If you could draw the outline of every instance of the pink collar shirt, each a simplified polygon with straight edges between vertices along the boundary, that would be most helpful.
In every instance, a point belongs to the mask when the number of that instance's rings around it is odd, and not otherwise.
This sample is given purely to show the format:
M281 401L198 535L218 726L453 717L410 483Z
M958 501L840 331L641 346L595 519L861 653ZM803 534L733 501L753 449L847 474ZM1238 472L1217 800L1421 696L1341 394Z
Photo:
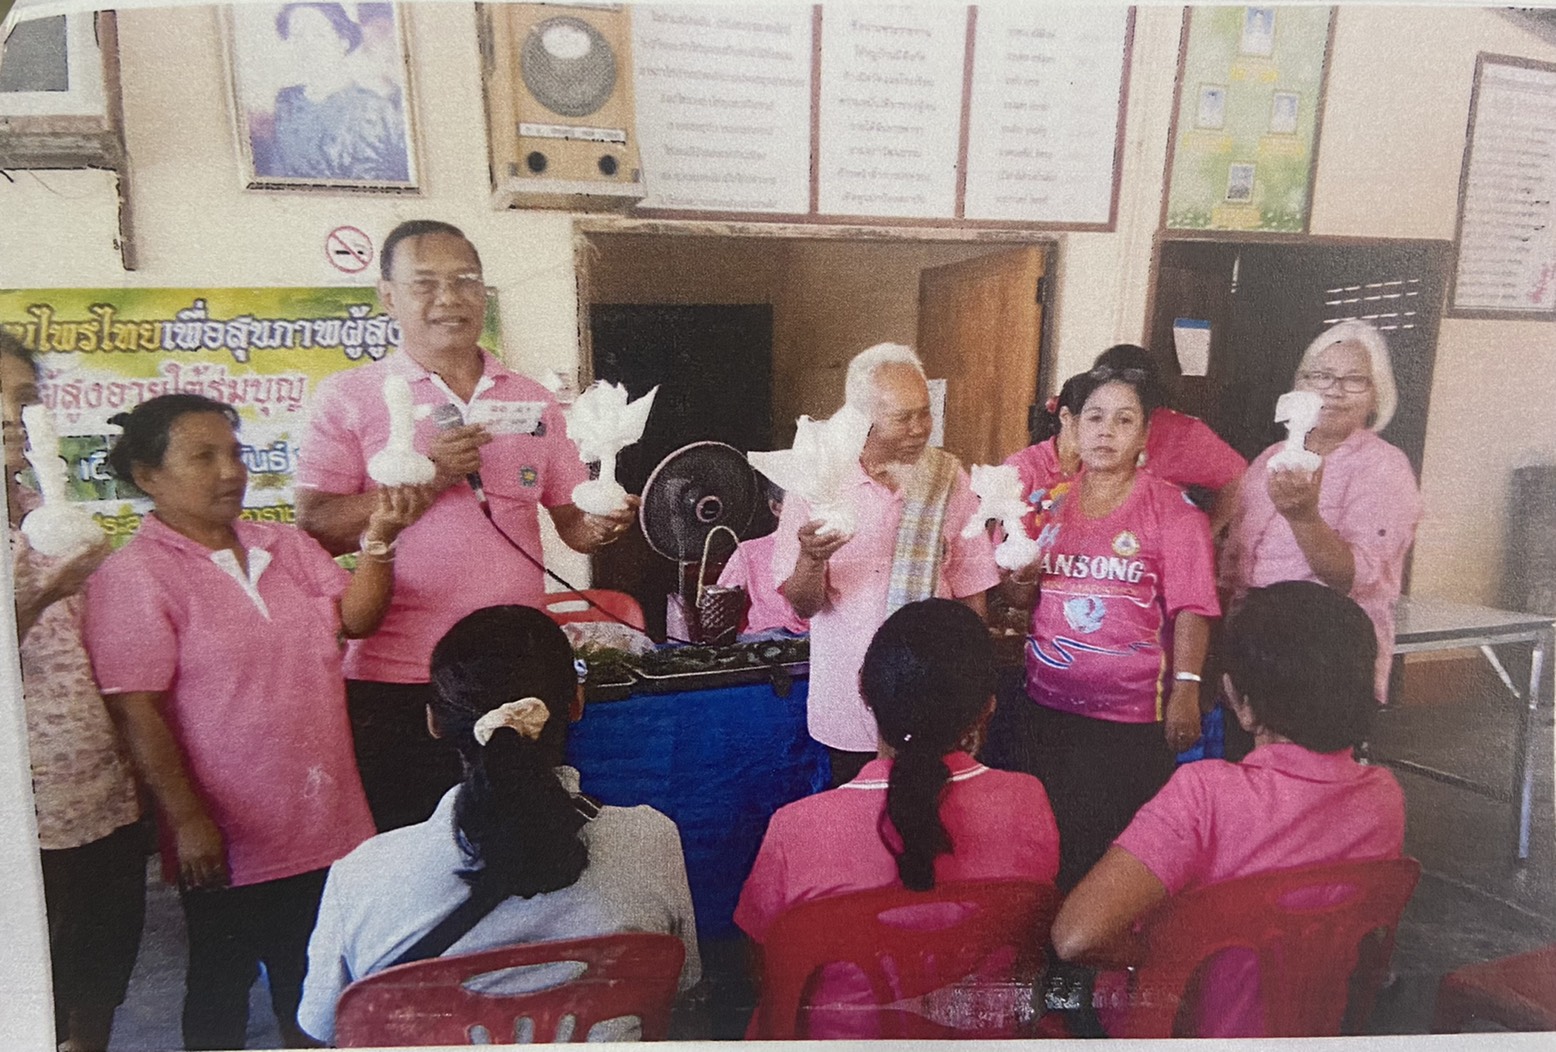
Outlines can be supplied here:
M795 904L844 893L900 885L895 857L881 835L892 760L876 758L846 785L789 804L774 813L736 908L733 920L757 943L764 942L775 919ZM935 881L1006 879L1052 882L1058 869L1058 830L1043 784L1031 775L989 769L962 751L943 757L951 778L941 799L940 816L955 849L935 859ZM812 1000L819 1005L871 999L855 974L825 974ZM847 1010L825 1022L813 1017L809 1033L816 1037L871 1036Z
M312 538L291 526L235 522L238 541L247 551L249 573L243 576L230 552L214 552L169 528L153 515L146 517L130 542L103 563L86 587L84 638L102 694L162 693L161 712L183 756L189 777L223 835L233 886L264 882L325 868L374 833L374 827L357 773L341 675L338 604L349 577ZM164 841L164 869L168 869L172 844Z
M854 535L828 562L828 604L811 618L810 682L807 720L810 737L834 749L873 753L878 745L876 723L858 693L858 677L865 652L874 633L887 616L886 604L898 529L903 511L903 495L872 480L857 464L848 487L859 527ZM978 594L999 583L990 538L981 530L973 539L961 537L962 528L975 514L978 502L971 492L966 471L958 468L943 522L942 537L944 555L936 588L937 597L958 599ZM798 529L813 518L805 500L792 494L786 499L776 534L771 570L776 581L785 582L793 573L799 557Z
M444 633L464 615L486 606L506 604L539 605L544 593L539 508L569 504L573 487L589 476L566 432L562 414L552 395L536 382L512 371L483 350L484 371L469 406L461 405L441 380L402 351L376 363L331 376L319 385L300 453L297 485L337 494L359 493L373 488L365 465L388 441L388 418L381 387L389 374L407 378L417 407L456 404L468 422L483 422L497 437L482 448L481 478L493 518L487 520L470 485L459 483L444 490L420 520L401 534L397 549L395 589L390 608L377 634L350 642L344 668L350 679L403 683L426 683L431 650ZM414 447L424 454L438 430L437 422L426 416L415 423Z
M1400 595L1404 562L1424 510L1413 471L1403 452L1371 432L1360 428L1323 459L1323 476L1319 500L1319 515L1352 549L1356 570L1350 594L1374 623L1379 650L1375 670L1375 689L1378 700L1386 700L1394 639L1394 604ZM1277 511L1268 493L1267 464L1283 443L1267 448L1253 463L1239 496L1221 563L1222 582L1238 599L1252 588L1289 580L1318 581L1300 548L1288 522Z
M774 579L772 566L776 535L769 534L741 542L720 573L717 584L724 587L745 587L749 600L749 606L740 632L760 632L773 629L784 629L797 634L808 632L810 623L796 615L788 601L778 590L778 582Z
M1269 871L1333 862L1396 858L1402 853L1405 824L1404 795L1391 773L1382 768L1358 764L1347 750L1322 755L1290 742L1259 746L1240 763L1211 760L1180 766L1165 787L1140 810L1115 844L1139 860L1174 895L1206 885ZM1263 1011L1258 997L1257 966L1246 952L1233 952L1210 964L1191 1033L1203 1037L1262 1037Z

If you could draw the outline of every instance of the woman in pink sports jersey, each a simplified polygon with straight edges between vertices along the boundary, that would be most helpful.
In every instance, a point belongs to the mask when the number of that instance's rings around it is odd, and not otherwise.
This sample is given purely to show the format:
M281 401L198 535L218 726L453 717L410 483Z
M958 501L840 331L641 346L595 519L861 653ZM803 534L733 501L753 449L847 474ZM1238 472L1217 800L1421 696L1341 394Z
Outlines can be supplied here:
M1136 466L1148 436L1155 391L1141 370L1097 368L1080 381L1077 437L1083 469L1064 495L1046 510L1039 560L1012 575L1016 600L1035 601L1026 648L1026 704L1019 701L1010 719L1009 765L1039 776L1051 794L1061 838L1060 888L1072 886L1172 772L1175 753L1191 746L1199 734L1198 686L1208 637L1208 619L1219 616L1209 524L1179 488Z
M1099 863L1070 894L1055 921L1052 941L1063 959L1115 966L1130 960L1130 931L1139 917L1165 898L1209 884L1271 871L1332 862L1396 858L1402 852L1405 821L1403 793L1392 775L1383 768L1357 764L1352 749L1364 739L1372 711L1372 675L1377 642L1365 611L1341 593L1314 582L1288 581L1253 590L1228 619L1222 649L1226 671L1221 684L1227 704L1257 745L1242 763L1211 760L1181 766L1161 793L1144 806ZM1200 980L1201 999L1181 1019L1185 1037L1265 1037L1256 963L1243 951L1214 958Z

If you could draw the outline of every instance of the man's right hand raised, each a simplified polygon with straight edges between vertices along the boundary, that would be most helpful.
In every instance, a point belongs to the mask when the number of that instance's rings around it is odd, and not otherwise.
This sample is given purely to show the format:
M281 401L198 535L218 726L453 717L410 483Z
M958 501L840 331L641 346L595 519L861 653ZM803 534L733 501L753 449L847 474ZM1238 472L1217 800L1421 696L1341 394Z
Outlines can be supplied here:
M801 557L818 564L824 564L852 538L850 534L822 533L823 523L819 520L812 520L800 528L797 533Z
M482 425L464 425L436 432L426 455L435 463L436 471L432 485L438 492L464 480L470 474L479 472L481 465L481 447L493 440L493 436Z

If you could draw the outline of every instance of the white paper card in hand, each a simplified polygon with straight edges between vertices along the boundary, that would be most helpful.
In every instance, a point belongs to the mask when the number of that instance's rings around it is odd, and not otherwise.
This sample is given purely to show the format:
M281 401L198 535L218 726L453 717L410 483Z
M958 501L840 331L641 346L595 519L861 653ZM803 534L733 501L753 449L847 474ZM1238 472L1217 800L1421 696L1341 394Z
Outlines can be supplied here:
M467 424L484 426L491 434L534 434L540 422L546 403L522 401L518 402L487 399L479 399L470 404L466 417Z

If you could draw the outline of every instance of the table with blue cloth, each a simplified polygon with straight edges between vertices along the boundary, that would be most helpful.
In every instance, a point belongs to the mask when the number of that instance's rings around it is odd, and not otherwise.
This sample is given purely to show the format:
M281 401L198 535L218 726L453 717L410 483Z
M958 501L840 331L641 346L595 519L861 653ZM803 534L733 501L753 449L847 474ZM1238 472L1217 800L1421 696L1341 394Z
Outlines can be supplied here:
M808 737L805 720L809 678L797 677L784 697L769 682L671 693L637 694L620 701L591 702L568 736L568 763L580 770L582 790L607 805L628 806L648 804L671 818L679 828L700 937L718 938L735 933L732 914L772 813L783 805L826 788L830 774L826 749Z

